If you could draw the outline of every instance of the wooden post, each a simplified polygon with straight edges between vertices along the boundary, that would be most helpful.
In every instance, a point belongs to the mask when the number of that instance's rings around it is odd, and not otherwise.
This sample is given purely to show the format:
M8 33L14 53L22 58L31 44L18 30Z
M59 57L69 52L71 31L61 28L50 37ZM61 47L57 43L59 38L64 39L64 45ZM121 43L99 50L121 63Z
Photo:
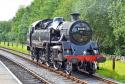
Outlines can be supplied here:
M13 41L12 43L12 48L13 46Z
M22 50L23 48L23 41L22 43Z
M113 56L112 61L112 69L115 70L115 56Z
M5 39L4 41L4 46L5 44Z
M9 46L9 42L8 40L7 46Z
M16 47L18 47L18 41L16 44Z

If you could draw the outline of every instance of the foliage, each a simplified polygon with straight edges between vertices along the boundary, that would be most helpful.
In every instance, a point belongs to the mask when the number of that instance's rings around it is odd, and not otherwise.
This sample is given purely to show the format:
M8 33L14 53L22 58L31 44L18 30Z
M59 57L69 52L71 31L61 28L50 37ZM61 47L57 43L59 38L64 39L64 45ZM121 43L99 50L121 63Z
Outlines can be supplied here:
M12 31L11 30L11 21L0 21L0 41L7 40L8 41L9 40L8 37L8 32Z
M110 26L114 27L113 28L113 35L115 36L114 40L115 44L115 49L116 47L115 52L117 55L124 55L125 51L125 26L124 28L125 20L125 6L124 2L125 2L124 0L115 0L117 1L113 1L113 4L112 2L109 8L107 9L109 9L108 13L109 11L109 16L107 16L111 19L109 20Z
M78 0L71 1L73 0L62 0L61 2L55 11L54 10L53 17L61 16L59 17L64 17L65 20L70 20L70 16L69 16L71 12L72 14L73 3L77 1Z
M12 27L11 32L9 31L8 33L4 32L2 32L6 38L7 39L9 39L9 41L14 41L22 43L25 43L26 39L26 35L29 27L33 22L41 19L58 17L59 16L64 17L65 20L70 20L70 16L69 14L74 12L78 12L82 15L79 17L83 20L87 21L93 29L93 35L94 35L93 39L99 42L100 46L101 47L103 52L105 51L109 53L109 51L116 51L111 54L122 55L124 55L125 53L125 30L124 26L125 22L125 7L124 0L34 0L31 4L30 6L26 7L21 6L12 21ZM2 37L3 34L0 33ZM11 37L11 38L9 37L10 35ZM1 30L1 26L0 28Z

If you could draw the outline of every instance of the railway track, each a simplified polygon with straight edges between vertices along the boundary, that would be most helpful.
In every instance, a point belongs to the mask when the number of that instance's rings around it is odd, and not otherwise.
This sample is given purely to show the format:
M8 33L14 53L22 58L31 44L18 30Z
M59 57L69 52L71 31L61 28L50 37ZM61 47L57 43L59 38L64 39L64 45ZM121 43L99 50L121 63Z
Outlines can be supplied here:
M40 63L38 63L34 61L32 61L29 54L25 54L21 52L16 51L11 49L4 48L0 48L0 50L3 50L1 51L0 52L0 53L3 52L7 52L5 53L9 52L10 53L18 56L18 58L21 57L23 61L24 60L28 60L27 61L32 63L38 65L37 68L38 66L47 70L49 71L47 72L53 72L67 79L63 79L67 81L67 84L68 84L68 82L72 84L74 83L75 84L77 83L82 84L102 84L100 83L105 84L117 84L117 83L108 79L100 77L95 75L91 75L91 76L85 73L81 72L73 73L71 76L66 74L67 73L65 73L61 71L57 71L54 69L50 67L47 67L47 66ZM60 81L55 80L55 81L52 82L51 80L51 83L56 83L54 84L58 83L62 84L63 83L60 83L62 81L58 82Z
M71 76L70 76L66 74L61 71L56 71L52 68L50 68L46 66L39 63L35 62L31 60L30 61L30 57L31 56L27 55L17 52L10 50L4 49L4 51L2 47L2 51L1 49L0 54L13 61L19 62L21 64L26 67L29 67L26 69L28 69L33 72L40 76L41 77L47 80L48 82L49 80L49 84L78 84L76 83L83 84L87 84L86 82L75 77Z
M29 74L29 70L28 70L21 65L10 60L5 57L0 55L0 61L5 64L10 71L21 81L21 84L48 84L48 82L42 79L42 80L38 78L33 74L30 72Z

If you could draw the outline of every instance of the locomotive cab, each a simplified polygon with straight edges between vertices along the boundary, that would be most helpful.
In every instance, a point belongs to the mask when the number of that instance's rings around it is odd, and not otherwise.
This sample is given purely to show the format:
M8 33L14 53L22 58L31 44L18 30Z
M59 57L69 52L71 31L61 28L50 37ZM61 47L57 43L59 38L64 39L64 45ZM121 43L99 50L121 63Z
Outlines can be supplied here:
M53 19L52 28L56 30L61 30L59 28L61 27L59 27L64 21L63 17L56 17Z
M51 30L51 37L50 37L52 41L58 41L59 40L61 36L60 33L60 29L59 28L61 27L59 27L63 22L64 21L63 17L55 17L53 20L51 28L50 26Z

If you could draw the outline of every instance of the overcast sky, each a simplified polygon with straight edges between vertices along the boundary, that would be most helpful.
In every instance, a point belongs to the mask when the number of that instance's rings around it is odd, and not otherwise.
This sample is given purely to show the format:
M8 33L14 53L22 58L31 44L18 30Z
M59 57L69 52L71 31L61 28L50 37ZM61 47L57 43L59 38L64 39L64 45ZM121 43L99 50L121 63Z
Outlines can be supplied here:
M6 21L13 18L15 15L17 11L20 6L20 5L24 5L25 6L30 5L30 3L34 0L0 0L0 21L2 21L6 20Z

